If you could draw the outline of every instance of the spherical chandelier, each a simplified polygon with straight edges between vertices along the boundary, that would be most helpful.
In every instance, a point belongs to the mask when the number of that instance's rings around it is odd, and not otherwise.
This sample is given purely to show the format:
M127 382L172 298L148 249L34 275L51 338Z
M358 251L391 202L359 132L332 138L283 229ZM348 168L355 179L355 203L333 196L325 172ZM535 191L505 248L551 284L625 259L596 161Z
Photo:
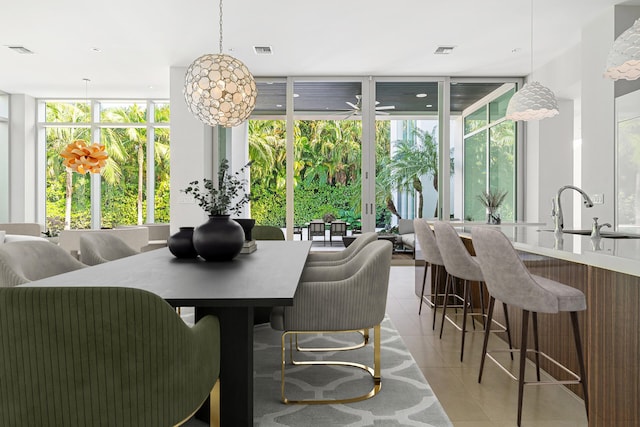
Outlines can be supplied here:
M245 64L233 57L222 53L223 49L222 44L222 0L220 0L220 15L219 54L206 54L199 57L188 67L185 77L184 96L189 111L205 124L212 126L234 127L238 125L247 119L255 107L257 92L255 80Z

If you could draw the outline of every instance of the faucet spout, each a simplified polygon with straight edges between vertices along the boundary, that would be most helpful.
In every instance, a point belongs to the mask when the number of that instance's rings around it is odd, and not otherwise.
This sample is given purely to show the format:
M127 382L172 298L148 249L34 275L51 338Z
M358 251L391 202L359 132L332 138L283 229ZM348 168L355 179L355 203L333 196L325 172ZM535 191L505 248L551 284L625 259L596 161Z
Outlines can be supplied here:
M561 233L564 226L563 221L563 214L560 196L564 190L569 189L575 190L581 194L583 198L584 205L588 208L593 207L593 203L588 194L581 189L575 186L570 185L566 185L559 188L555 196L552 201L553 206L552 213L552 217L554 220L554 231L557 233Z

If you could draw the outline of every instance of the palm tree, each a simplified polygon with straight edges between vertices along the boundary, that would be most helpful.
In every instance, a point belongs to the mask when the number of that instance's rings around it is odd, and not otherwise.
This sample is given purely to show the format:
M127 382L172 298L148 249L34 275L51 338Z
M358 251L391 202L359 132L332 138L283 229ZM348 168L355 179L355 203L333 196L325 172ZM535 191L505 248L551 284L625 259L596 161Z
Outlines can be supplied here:
M419 203L418 210L418 217L422 219L423 213L424 201L421 177L431 175L433 187L438 192L438 148L436 140L436 128L435 126L430 134L428 131L416 128L411 131L409 139L400 140L395 142L396 151L391 160L391 180L397 185L399 189L409 190L414 189L418 194ZM451 169L453 172L453 159L451 159ZM434 214L437 217L437 202Z
M71 226L72 197L74 189L73 184L73 172L69 169L64 168L61 157L59 155L68 144L77 139L90 140L90 129L86 128L64 127L47 128L47 158L46 173L48 180L52 180L61 175L64 170L65 176L65 213L64 228L68 230ZM47 121L56 121L62 123L75 123L87 121L89 105L82 103L47 103Z

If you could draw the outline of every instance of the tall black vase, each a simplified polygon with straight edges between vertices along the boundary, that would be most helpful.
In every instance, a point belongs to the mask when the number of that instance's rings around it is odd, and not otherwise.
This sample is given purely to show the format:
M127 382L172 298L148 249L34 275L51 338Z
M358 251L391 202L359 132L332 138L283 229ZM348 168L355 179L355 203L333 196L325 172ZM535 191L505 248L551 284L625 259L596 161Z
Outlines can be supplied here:
M170 251L176 258L196 258L198 254L193 244L193 237L194 227L180 227L178 232L170 236L167 242Z
M221 215L217 216L210 216L209 221L195 228L193 235L193 244L198 254L207 261L227 261L231 260L239 254L242 249L244 242L244 232L241 226L236 222L230 219L229 215Z
M245 237L245 241L251 241L252 239L252 229L255 225L255 219L239 218L235 218L234 221L238 222L241 226L243 229Z

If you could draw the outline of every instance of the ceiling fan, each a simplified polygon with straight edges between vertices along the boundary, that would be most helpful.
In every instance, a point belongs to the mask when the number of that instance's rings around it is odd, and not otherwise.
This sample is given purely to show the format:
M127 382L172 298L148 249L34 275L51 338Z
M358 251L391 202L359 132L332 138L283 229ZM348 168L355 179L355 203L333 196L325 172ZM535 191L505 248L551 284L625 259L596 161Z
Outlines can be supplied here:
M357 101L355 104L346 100L346 104L352 108L348 117L355 115L361 115L361 110L362 96L359 94L355 95ZM375 100L375 108L376 114L388 115L390 113L384 110L392 110L396 107L392 105L386 106L379 106L380 102Z

